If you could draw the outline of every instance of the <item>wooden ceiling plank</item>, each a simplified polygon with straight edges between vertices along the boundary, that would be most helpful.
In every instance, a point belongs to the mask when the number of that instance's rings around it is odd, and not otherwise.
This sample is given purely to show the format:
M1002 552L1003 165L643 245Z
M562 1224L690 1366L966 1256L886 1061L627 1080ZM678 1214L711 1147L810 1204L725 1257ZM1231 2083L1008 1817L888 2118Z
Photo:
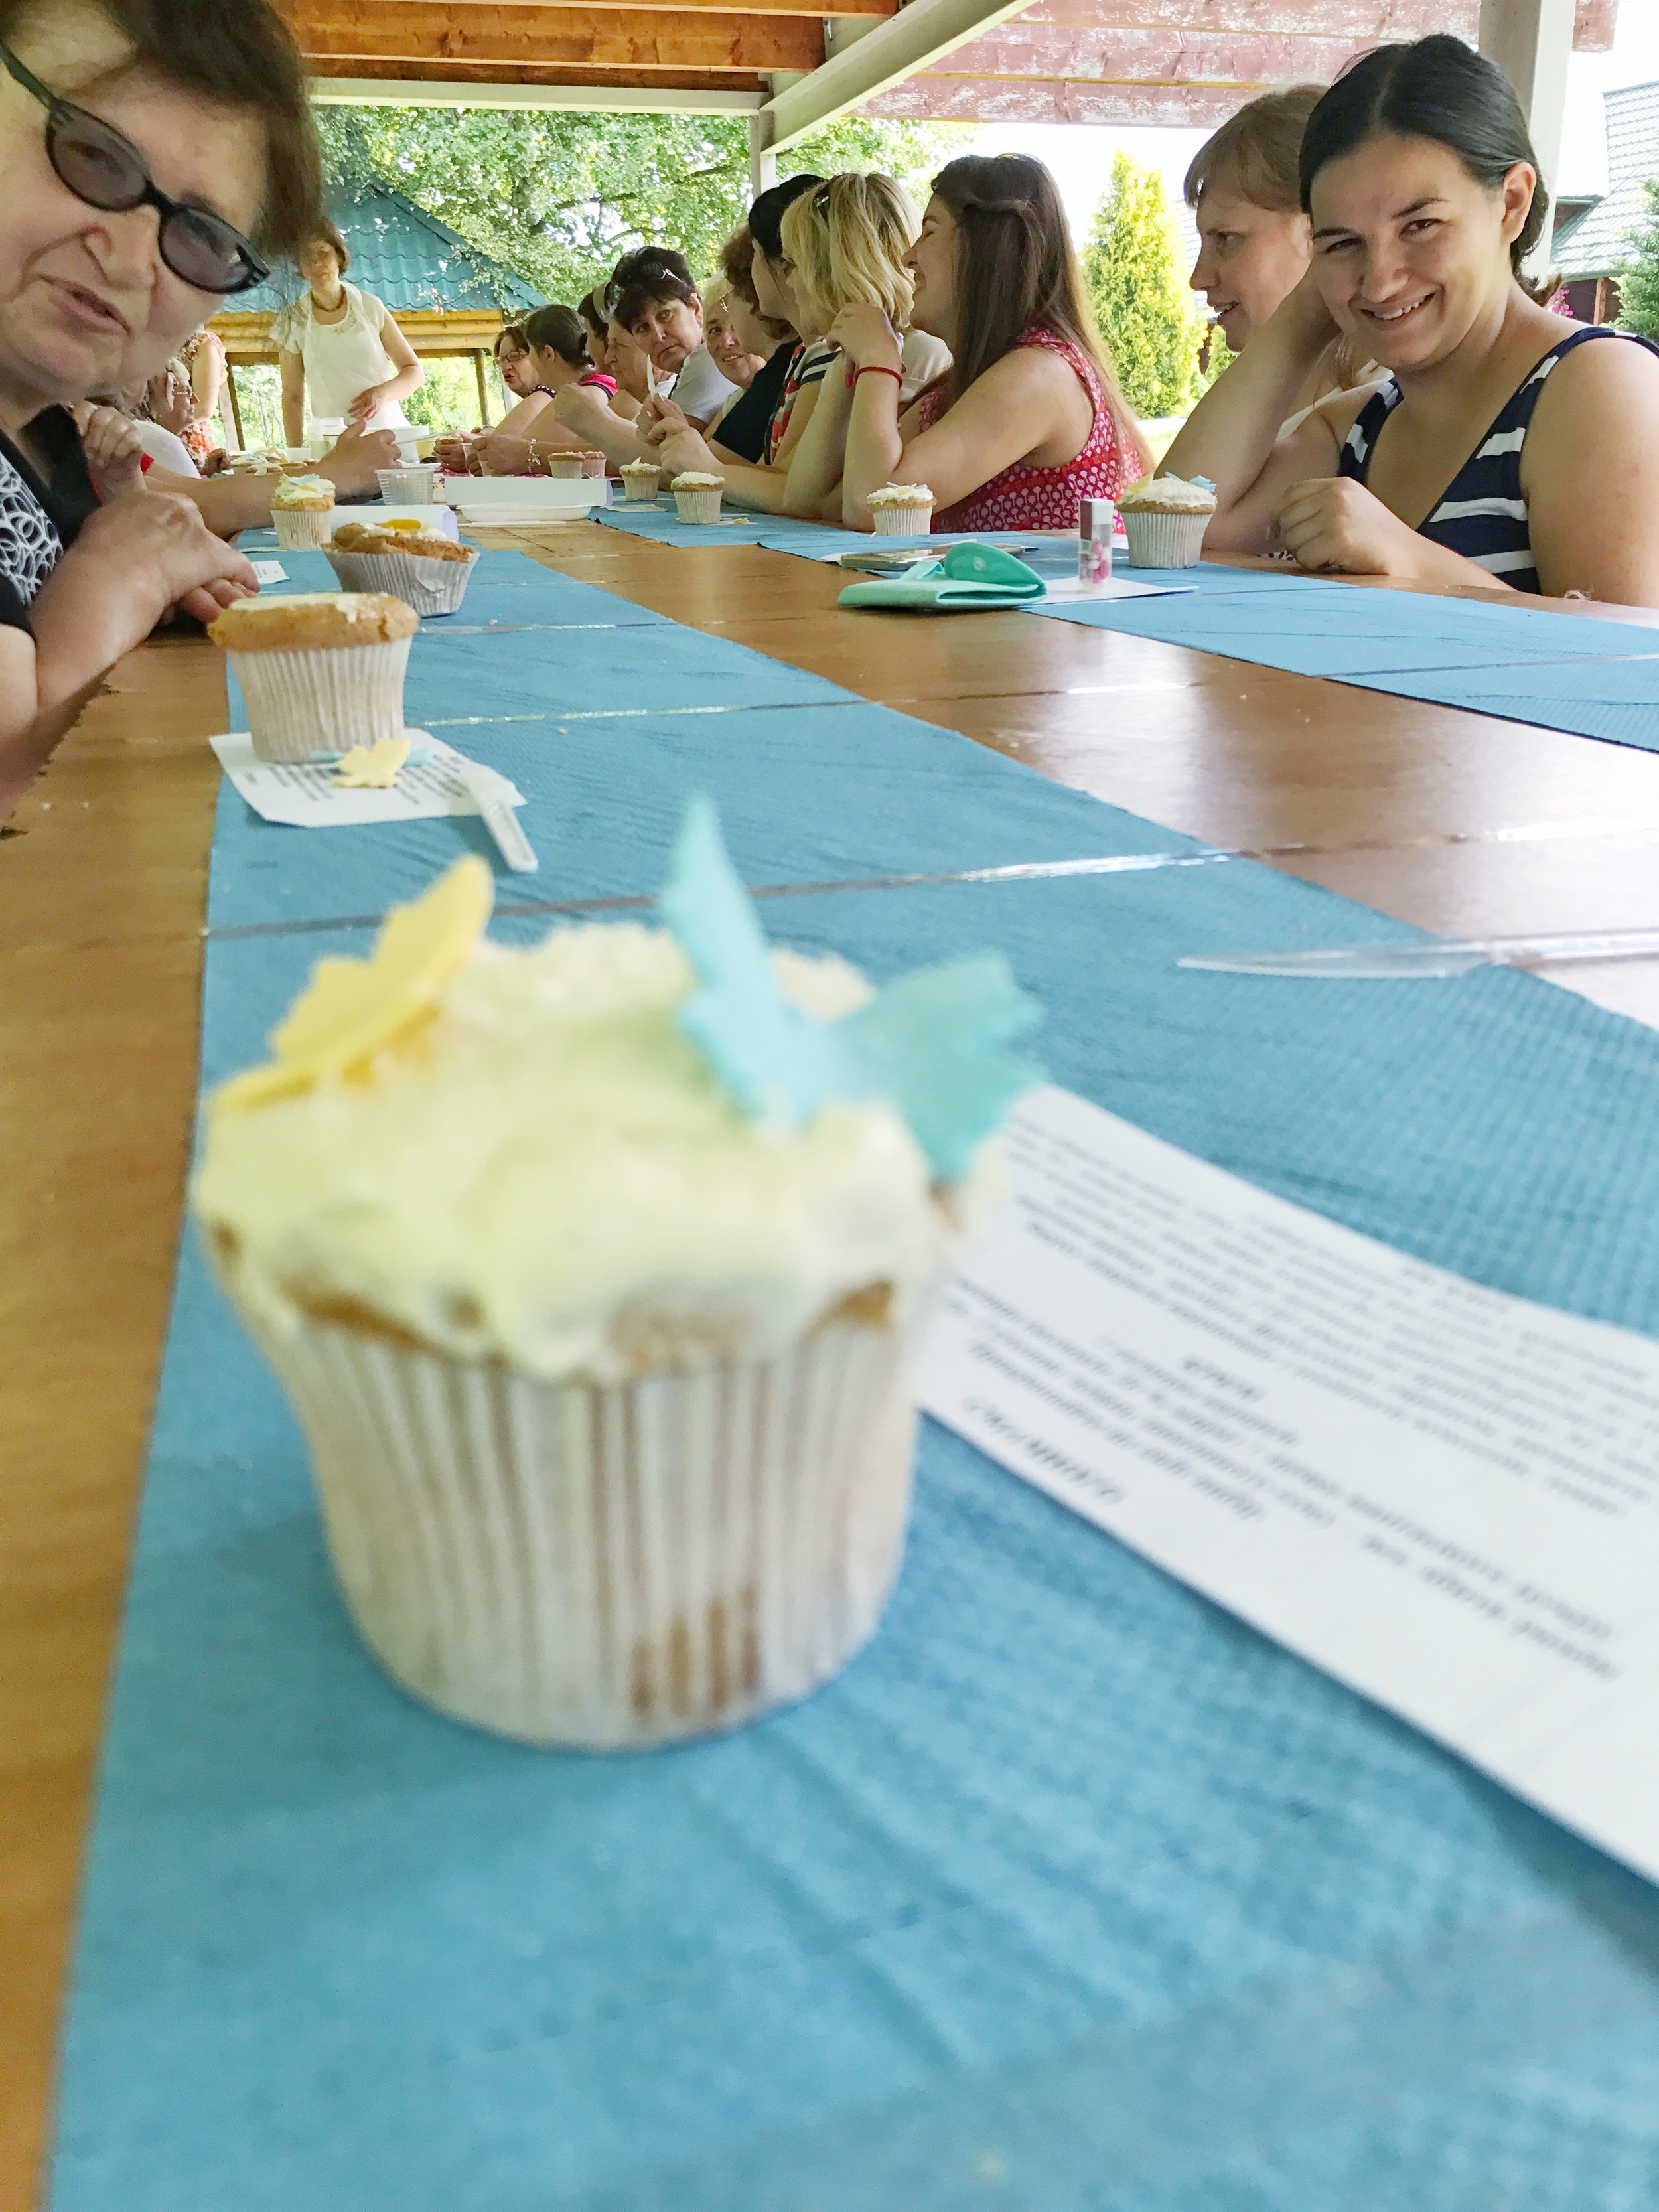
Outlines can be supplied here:
M308 64L426 63L457 66L682 70L810 71L823 59L822 20L796 16L768 17L708 10L664 11L508 6L474 7L458 11L410 4L410 0L379 0L367 6L347 0L285 0L283 13Z
M772 16L811 16L816 18L885 18L898 13L900 0L589 0L592 7L603 10L623 9L670 12L705 11ZM452 14L458 10L497 6L501 0L406 0L404 3ZM533 9L568 8L569 0L519 0L519 4Z
M379 62L307 63L313 99L323 100L384 98L396 101L398 88L433 85L435 104L451 104L444 94L478 93L480 105L493 105L487 96L493 88L534 90L539 88L568 88L582 93L601 93L607 88L641 94L627 106L648 106L651 96L661 98L666 106L693 107L690 98L677 100L672 95L704 94L718 104L707 112L726 112L722 103L731 103L731 112L753 112L765 94L765 81L752 71L686 70L676 72L672 82L641 70L522 67L498 64L469 78L454 64ZM532 98L522 103L509 100L500 104L539 106ZM385 93L356 88L385 85Z

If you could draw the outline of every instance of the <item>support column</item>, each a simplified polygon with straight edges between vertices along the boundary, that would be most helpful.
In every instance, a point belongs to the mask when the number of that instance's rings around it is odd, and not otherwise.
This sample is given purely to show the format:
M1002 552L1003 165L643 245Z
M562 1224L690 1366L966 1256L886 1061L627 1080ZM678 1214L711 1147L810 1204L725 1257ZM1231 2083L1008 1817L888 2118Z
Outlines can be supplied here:
M749 117L750 185L751 200L778 182L776 158L769 143L770 130L769 119L757 112Z
M1501 67L1514 86L1527 118L1545 184L1553 197L1558 183L1565 118L1567 73L1571 53L1576 9L1575 0L1481 0L1480 50ZM1553 223L1553 208L1528 266L1540 272L1548 264Z

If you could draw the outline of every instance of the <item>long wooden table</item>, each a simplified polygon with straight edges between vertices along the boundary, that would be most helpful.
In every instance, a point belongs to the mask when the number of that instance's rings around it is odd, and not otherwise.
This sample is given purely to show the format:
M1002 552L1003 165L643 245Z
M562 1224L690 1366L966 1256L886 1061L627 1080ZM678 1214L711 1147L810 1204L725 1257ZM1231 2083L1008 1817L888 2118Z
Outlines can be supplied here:
M218 768L204 738L225 725L222 663L207 643L167 641L124 661L0 840L0 1142L9 1165L0 1200L0 2212L27 2212L36 2202L82 1847L175 1251L195 1092L206 876ZM752 545L682 550L586 525L479 534L683 622L717 632L1005 752L1071 786L1444 933L1659 926L1659 757L1012 611L934 622L838 611L836 571ZM1612 1007L1659 1023L1659 961L1561 970L1559 980ZM1575 610L1591 618L1659 623L1626 610Z

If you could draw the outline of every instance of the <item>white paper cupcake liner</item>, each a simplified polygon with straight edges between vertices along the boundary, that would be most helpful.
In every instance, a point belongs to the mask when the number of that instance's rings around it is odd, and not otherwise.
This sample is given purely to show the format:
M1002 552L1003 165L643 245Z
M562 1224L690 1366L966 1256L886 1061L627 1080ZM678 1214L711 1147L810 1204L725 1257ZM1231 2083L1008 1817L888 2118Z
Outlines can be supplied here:
M231 651L228 657L246 702L253 752L265 761L299 762L319 753L341 753L351 747L401 735L404 728L404 678L411 641L408 638L359 645Z
M644 503L656 501L660 485L660 471L637 473L624 470L621 474L626 500L630 502Z
M1213 517L1212 512L1176 513L1131 508L1119 509L1127 540L1127 560L1129 566L1158 568L1179 568L1195 565L1200 558L1205 534Z
M931 532L933 521L933 506L921 507L912 504L884 504L872 506L869 509L876 534L896 536L926 536Z
M305 1428L337 1577L362 1636L392 1674L416 1696L457 1718L524 1741L602 1748L646 1747L728 1729L802 1697L832 1677L873 1633L898 1570L908 1516L915 1425L913 1368L925 1315L899 1330L831 1322L777 1358L605 1388L532 1381L500 1365L413 1351L349 1327L310 1321L265 1346Z
M714 525L719 521L723 495L722 490L700 489L689 491L676 491L674 495L679 521L689 524Z
M343 589L353 592L386 592L399 598L422 615L439 616L453 613L459 608L477 559L476 554L462 562L404 553L371 553L341 551L331 547L325 554Z
M315 549L326 545L331 538L336 515L336 509L303 509L273 507L272 522L279 548L286 550Z
M556 453L547 454L545 471L550 477L570 480L583 477L588 471L583 456L574 452Z

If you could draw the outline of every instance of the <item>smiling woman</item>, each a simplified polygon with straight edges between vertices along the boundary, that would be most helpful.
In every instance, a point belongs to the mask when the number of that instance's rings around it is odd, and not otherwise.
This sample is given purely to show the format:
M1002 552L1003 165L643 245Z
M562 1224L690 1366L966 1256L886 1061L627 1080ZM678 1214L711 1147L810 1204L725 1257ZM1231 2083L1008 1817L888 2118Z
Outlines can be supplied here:
M1519 105L1503 73L1457 40L1442 35L1373 51L1326 93L1306 125L1300 160L1302 203L1313 227L1310 270L1202 401L1164 461L1167 471L1214 479L1218 497L1209 550L1288 551L1305 568L1659 605L1659 348L1608 329L1567 326L1534 298L1521 276L1548 205ZM1340 333L1391 373L1374 394L1344 392L1322 404L1288 436L1279 428L1316 357Z
M285 28L262 0L0 0L0 169L8 185L0 209L0 813L9 809L58 732L62 708L175 605L205 618L256 585L251 565L206 528L198 507L183 499L137 489L100 507L70 409L89 397L140 386L162 368L221 298L260 280L270 252L288 250L316 222L319 171L298 57Z

